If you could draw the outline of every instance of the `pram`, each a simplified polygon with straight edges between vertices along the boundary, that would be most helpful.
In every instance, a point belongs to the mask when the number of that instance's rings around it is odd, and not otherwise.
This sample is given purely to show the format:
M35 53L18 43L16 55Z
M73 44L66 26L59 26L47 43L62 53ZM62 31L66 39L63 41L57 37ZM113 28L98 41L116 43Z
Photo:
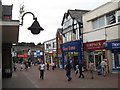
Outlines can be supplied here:
M102 71L101 66L97 66L96 68L98 76L99 75L103 74L102 73Z

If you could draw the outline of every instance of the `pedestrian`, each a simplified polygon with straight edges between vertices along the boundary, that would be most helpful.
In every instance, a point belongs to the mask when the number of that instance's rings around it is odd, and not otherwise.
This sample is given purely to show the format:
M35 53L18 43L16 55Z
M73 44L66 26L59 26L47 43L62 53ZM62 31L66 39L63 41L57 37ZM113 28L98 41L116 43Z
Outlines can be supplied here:
M54 62L54 68L58 67L57 66L57 62Z
M43 61L42 62L39 67L40 73L40 77L43 81L44 75L45 65Z
M14 64L14 71L16 71L17 67L16 61Z
M28 69L28 61L27 63L26 61L25 66L26 72Z
M54 70L55 66L54 62L50 65L52 66L52 70Z
M81 63L80 62L78 66L79 70L79 78L81 78L81 75L83 79L85 77L83 73L83 64Z
M106 74L107 62L105 62L105 59L103 59L100 64L101 65L102 73L103 76L106 76Z
M91 79L94 79L93 73L94 71L94 64L91 60L90 62L90 69Z
M105 71L106 69L106 74L108 74L108 59L104 59L106 63L106 68Z
M99 75L101 75L102 71L100 64L99 63L97 67L96 68L98 76Z
M80 73L79 72L79 68L78 67L79 65L77 63L75 73L76 74Z
M72 77L71 76L71 72L72 66L69 60L68 60L67 64L65 68L66 71L66 75L68 79L68 81L71 81Z
M49 63L47 61L47 70L49 70Z
M20 70L20 71L23 70L23 63L21 63Z

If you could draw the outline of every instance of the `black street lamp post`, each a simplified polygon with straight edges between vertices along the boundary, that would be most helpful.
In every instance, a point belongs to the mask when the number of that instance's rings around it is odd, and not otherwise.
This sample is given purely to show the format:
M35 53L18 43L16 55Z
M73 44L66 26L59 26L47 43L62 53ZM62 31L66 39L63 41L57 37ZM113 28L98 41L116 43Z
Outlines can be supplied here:
M24 13L21 19L22 20L20 25L23 25L23 17L27 14L32 14L33 16L33 20L35 20L32 25L27 29L32 31L30 32L33 34L39 34L41 30L42 31L45 29L42 28L37 20L37 19L33 13L31 12L27 12L25 13Z

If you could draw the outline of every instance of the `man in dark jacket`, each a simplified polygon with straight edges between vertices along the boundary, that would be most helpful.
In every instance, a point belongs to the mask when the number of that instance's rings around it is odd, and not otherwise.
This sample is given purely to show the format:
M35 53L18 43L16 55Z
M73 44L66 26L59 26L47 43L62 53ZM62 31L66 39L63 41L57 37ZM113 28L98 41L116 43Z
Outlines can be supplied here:
M82 73L83 71L82 72L83 64L81 63L80 62L78 67L79 69L79 77L80 79L82 75L82 78L84 78L84 74Z
M69 82L72 78L71 75L71 73L72 66L69 60L68 61L68 62L65 68L66 72L66 76L67 76Z

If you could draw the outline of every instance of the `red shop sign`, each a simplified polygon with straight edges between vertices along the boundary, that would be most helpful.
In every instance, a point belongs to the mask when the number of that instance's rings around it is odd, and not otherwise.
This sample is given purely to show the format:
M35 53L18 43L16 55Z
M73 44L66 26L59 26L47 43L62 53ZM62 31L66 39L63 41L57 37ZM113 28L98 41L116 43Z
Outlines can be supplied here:
M103 41L98 41L92 42L84 43L84 50L86 51L90 50L88 51L93 50L100 50L104 49L103 44L105 41L106 40L101 40Z
M17 55L17 57L22 57L27 58L29 56L27 55Z
M45 56L53 56L53 53L45 53Z

